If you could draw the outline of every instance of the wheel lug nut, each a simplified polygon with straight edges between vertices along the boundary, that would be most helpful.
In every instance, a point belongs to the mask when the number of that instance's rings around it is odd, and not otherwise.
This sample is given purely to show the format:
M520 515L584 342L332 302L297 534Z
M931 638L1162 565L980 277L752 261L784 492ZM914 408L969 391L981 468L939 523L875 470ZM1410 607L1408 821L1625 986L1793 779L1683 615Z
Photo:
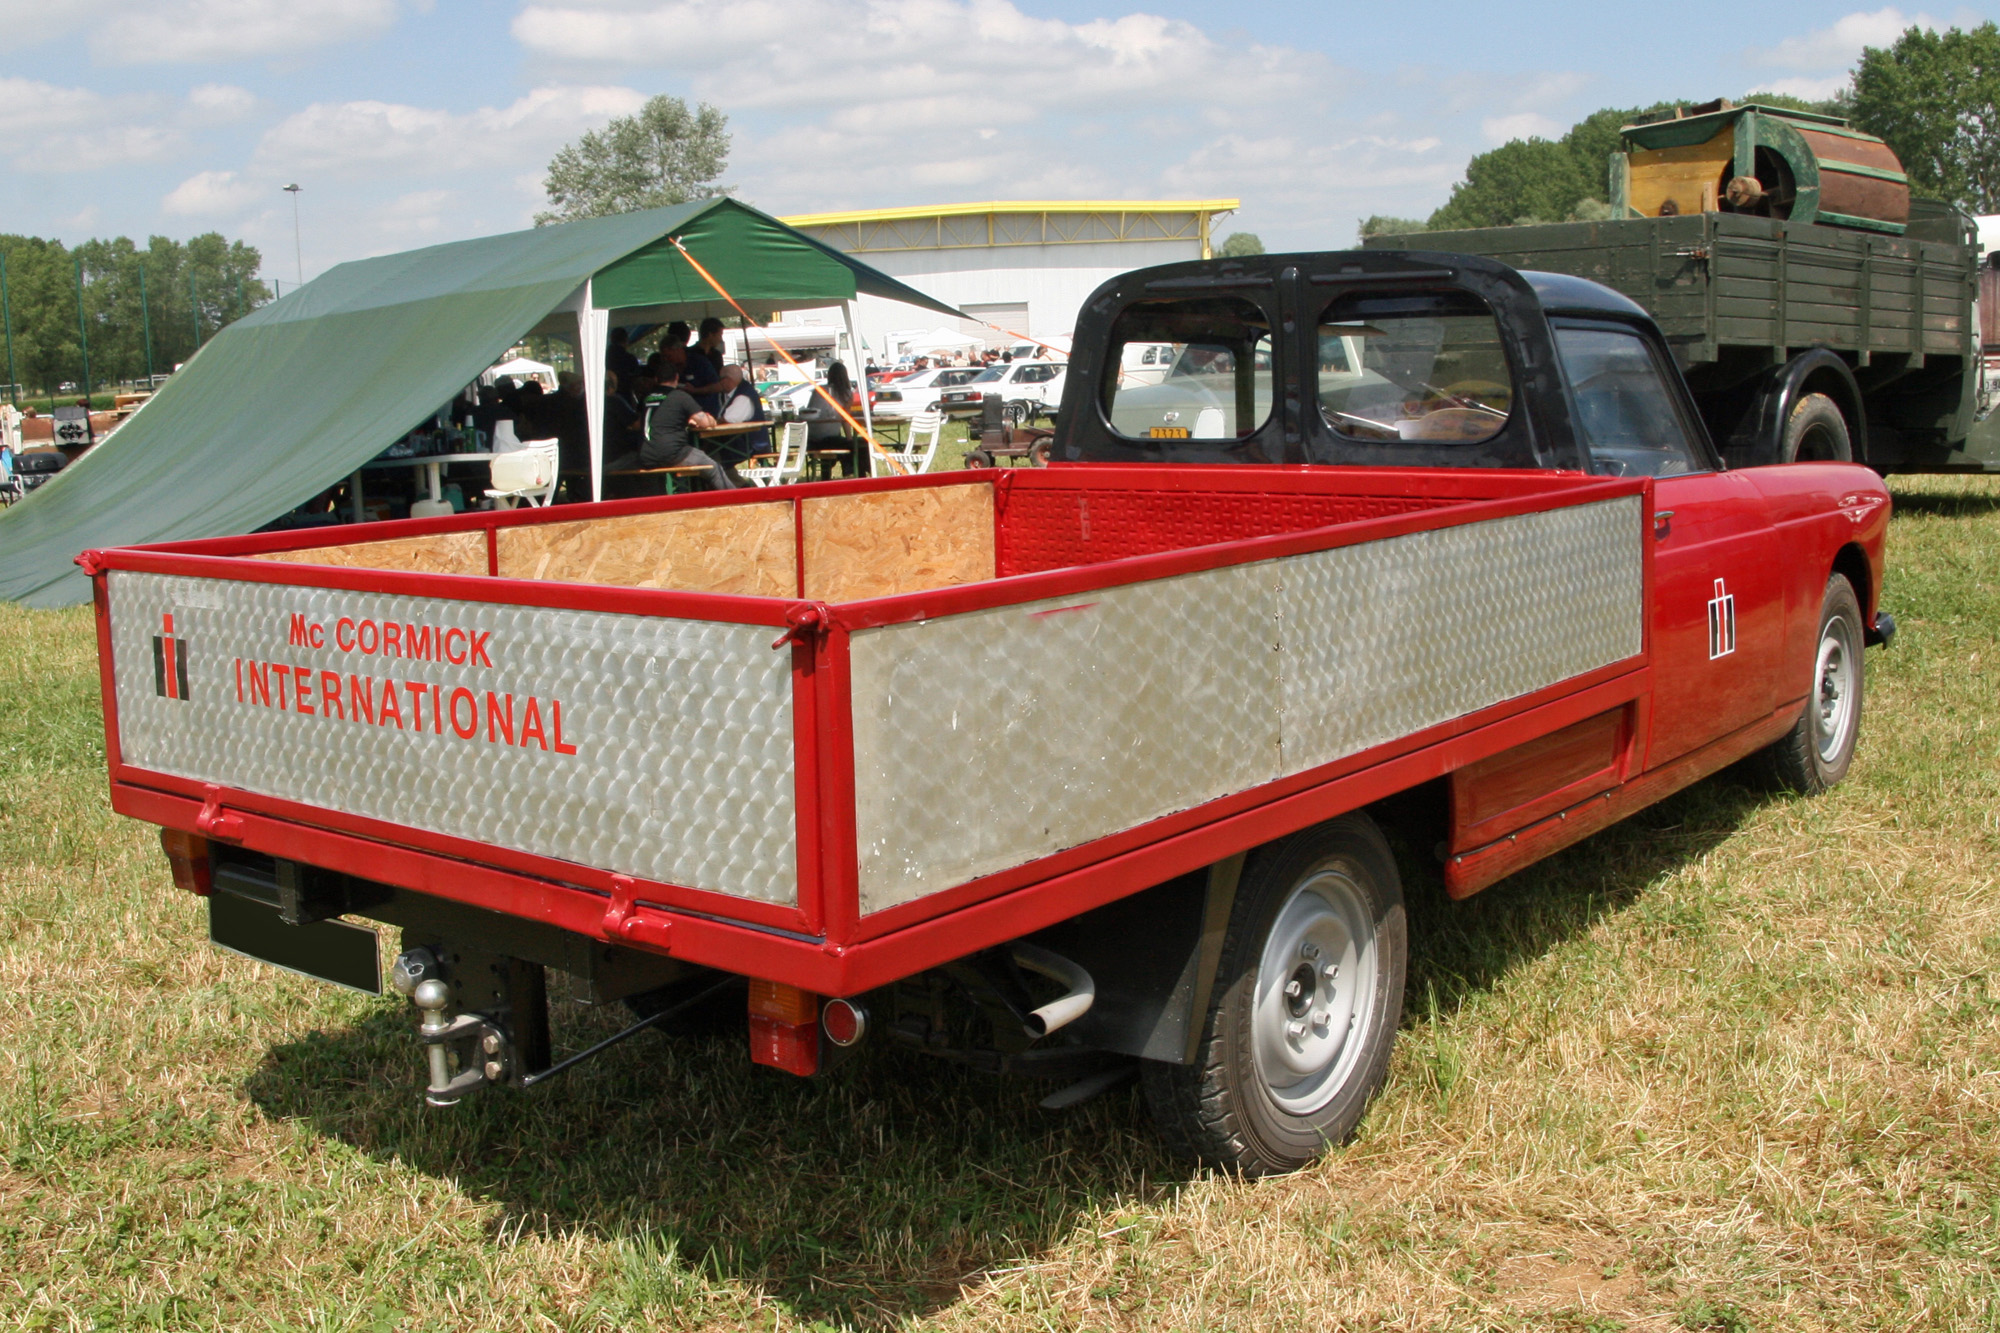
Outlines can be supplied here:
M1318 958L1320 951L1317 945L1310 941L1306 941L1301 946L1301 955L1308 959Z
M1314 1013L1312 1021L1315 1027L1323 1027L1327 1025L1328 1019L1328 1014L1326 1010L1321 1010Z
M1287 983L1283 991L1289 999L1298 999L1303 992L1301 985L1296 979Z
M1322 968L1322 973L1324 977L1328 982L1332 982L1337 978L1339 971L1339 965L1336 963L1328 963Z
M1287 1023L1287 1035L1297 1038L1303 1036L1306 1030L1305 1022L1298 1020L1292 1020Z

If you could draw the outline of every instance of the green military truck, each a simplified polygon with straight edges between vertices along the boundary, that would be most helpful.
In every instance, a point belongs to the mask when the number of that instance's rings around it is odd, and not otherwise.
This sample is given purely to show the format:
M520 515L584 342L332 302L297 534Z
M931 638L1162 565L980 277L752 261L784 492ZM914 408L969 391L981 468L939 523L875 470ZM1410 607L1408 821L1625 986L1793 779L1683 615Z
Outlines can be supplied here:
M1980 255L1973 221L1953 206L1908 197L1907 182L1886 146L1830 117L1726 101L1624 128L1628 151L1612 156L1613 219L1376 236L1364 241L1371 248L1485 255L1520 269L1570 274L1603 283L1633 298L1655 318L1669 341L1718 446L1733 466L1813 459L1862 461L1881 471L2000 471L2000 418L1991 414L1979 315Z

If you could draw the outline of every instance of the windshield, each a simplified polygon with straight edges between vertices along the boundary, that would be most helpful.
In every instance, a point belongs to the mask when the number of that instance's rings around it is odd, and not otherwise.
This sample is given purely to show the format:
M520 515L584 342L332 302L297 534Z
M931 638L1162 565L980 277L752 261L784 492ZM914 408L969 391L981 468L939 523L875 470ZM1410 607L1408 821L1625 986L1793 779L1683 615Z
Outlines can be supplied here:
M1349 294L1338 299L1323 313L1319 330L1318 394L1324 419L1340 435L1359 441L1470 444L1490 440L1507 424L1514 398L1511 374L1494 317L1482 301L1466 292L1402 295Z
M1270 322L1259 307L1238 297L1138 301L1123 311L1113 326L1102 393L1105 416L1118 435L1153 440L1237 441L1254 433L1268 419L1273 401Z
M970 382L975 383L995 382L1003 379L1008 368L1003 366L996 366L987 369L975 376Z

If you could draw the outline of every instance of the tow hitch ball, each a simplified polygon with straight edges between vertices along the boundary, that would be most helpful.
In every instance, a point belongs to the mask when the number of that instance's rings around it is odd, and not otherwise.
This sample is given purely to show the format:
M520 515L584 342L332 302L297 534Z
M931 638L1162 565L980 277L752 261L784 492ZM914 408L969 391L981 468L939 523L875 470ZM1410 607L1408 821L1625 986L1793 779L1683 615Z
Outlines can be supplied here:
M396 959L392 974L392 987L412 1000L422 1015L417 1038L426 1047L429 1075L426 1100L431 1106L451 1106L485 1085L504 1083L512 1072L513 1054L505 1031L483 1015L472 1013L450 1016L450 989L440 977L437 959L427 948L407 950Z

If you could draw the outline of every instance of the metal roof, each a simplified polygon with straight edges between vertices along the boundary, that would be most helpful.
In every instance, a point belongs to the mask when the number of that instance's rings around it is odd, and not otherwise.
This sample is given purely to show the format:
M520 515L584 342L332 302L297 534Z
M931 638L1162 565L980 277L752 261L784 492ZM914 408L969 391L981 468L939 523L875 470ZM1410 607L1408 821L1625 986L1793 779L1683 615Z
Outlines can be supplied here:
M1235 211L1240 205L1239 198L1195 200L998 201L829 212L781 217L780 221L794 227L825 226L857 223L906 221L940 217L976 216L997 213L1027 213L1202 212L1211 214Z

